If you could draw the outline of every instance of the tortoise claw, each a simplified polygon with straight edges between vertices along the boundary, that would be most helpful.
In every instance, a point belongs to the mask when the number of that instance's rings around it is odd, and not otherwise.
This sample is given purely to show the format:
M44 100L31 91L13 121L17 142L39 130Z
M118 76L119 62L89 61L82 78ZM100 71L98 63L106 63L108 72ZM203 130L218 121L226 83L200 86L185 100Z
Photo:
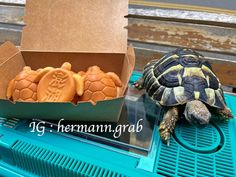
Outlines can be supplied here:
M164 120L160 125L159 130L159 132L162 142L168 145L170 140L170 136L171 134L170 129L167 128L166 123Z
M168 145L166 146L170 146L170 141L168 140L166 144Z

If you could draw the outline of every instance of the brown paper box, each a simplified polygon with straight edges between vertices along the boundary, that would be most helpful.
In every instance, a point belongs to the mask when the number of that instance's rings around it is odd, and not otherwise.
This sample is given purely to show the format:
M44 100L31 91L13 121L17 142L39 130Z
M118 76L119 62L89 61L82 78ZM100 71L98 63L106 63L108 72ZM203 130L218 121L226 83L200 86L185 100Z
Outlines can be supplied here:
M128 0L82 0L28 0L26 3L26 11L24 19L26 24L22 34L21 49L19 50L11 43L7 42L0 47L0 110L0 116L8 118L13 117L27 119L37 118L46 119L59 119L63 118L69 120L102 121L117 122L121 111L124 100L124 96L135 62L134 51L132 47L127 47L127 31L125 28L127 25L127 19L123 18L128 14ZM70 103L31 103L19 102L13 103L6 99L6 91L8 83L13 78L22 70L25 65L31 66L32 70L48 66L59 67L66 61L71 63L73 67L72 70L77 71L85 70L90 66L97 65L106 72L114 72L121 78L123 85L122 91L120 97L115 99L97 102L95 106L88 102L80 102L77 106Z

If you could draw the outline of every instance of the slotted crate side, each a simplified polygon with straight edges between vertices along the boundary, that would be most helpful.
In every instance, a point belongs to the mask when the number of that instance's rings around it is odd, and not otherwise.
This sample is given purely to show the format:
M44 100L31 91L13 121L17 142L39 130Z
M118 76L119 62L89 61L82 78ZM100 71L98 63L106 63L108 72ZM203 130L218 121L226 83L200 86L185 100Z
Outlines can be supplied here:
M12 129L16 127L20 120L16 118L11 118L9 119L0 117L0 126L9 127L7 128L12 128Z
M235 176L235 172L233 160L233 154L230 145L225 145L221 151L217 153L209 154L200 154L192 152L177 144L172 136L169 148L165 144L161 144L160 151L160 155L157 161L156 173L160 175L167 176L190 176L188 177L195 176L224 176L233 177ZM228 140L226 140L226 143L229 143Z
M53 176L57 177L66 176L86 176L88 177L93 176L106 177L119 176L123 177L126 176L118 172L107 169L72 157L46 149L36 146L32 144L21 141L17 141L12 148L13 155L16 166L20 168L30 172L35 175L44 176Z
M160 148L156 163L156 173L157 175L173 177L177 176L194 177L217 176L232 177L236 176L235 156L235 152L233 150L235 142L234 133L232 127L235 128L235 120L231 120L230 122L218 122L216 127L219 127L220 131L222 132L223 143L222 147L218 147L221 149L216 149L215 152L210 152L200 153L189 150L177 143L176 138L172 137L171 138L169 147L164 144L160 143ZM187 127L182 127L180 132L175 130L176 136L181 136L177 134L182 132L184 132L183 139L197 149L199 148L203 148L215 143L220 136L216 135L216 133L213 128L208 127L206 132L204 132L204 129L196 132L196 128L192 126ZM226 101L228 105L232 110L235 116L236 111L233 106L233 102L236 102L236 99L232 96L226 95Z

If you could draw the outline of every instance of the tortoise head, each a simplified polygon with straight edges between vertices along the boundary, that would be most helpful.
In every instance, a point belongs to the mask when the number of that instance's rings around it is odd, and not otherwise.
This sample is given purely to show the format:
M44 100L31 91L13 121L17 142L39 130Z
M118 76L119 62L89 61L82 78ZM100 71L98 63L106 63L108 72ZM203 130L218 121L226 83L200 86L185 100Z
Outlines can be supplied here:
M87 72L92 73L98 73L103 71L100 69L101 68L95 65L93 66L91 66L89 67Z
M196 125L198 127L202 127L206 126L209 122L211 115L211 114L208 109L204 103L198 100L194 100L187 103L185 109L184 113L185 117L189 123Z
M23 71L31 71L31 67L27 66L26 65L23 69Z
M71 71L72 65L68 62L66 62L62 64L61 68L66 70Z

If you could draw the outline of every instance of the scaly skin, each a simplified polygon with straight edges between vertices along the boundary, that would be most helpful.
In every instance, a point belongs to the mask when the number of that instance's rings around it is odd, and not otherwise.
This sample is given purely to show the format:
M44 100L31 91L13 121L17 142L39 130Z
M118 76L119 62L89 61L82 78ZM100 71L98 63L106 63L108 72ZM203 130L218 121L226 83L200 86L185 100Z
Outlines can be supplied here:
M189 123L194 125L198 127L202 127L206 126L209 122L211 117L211 114L206 105L202 102L198 100L188 101L185 107L184 114L186 119Z
M169 142L171 134L172 134L179 117L178 113L178 109L177 107L173 107L169 109L164 116L164 117L159 127L159 133L162 141L168 145L169 145Z
M134 87L140 90L144 88L143 85L144 80L142 76L139 80L134 83L133 82Z
M231 110L227 107L223 108L225 109L218 109L217 112L218 113L221 120L228 120L234 117L232 114Z

